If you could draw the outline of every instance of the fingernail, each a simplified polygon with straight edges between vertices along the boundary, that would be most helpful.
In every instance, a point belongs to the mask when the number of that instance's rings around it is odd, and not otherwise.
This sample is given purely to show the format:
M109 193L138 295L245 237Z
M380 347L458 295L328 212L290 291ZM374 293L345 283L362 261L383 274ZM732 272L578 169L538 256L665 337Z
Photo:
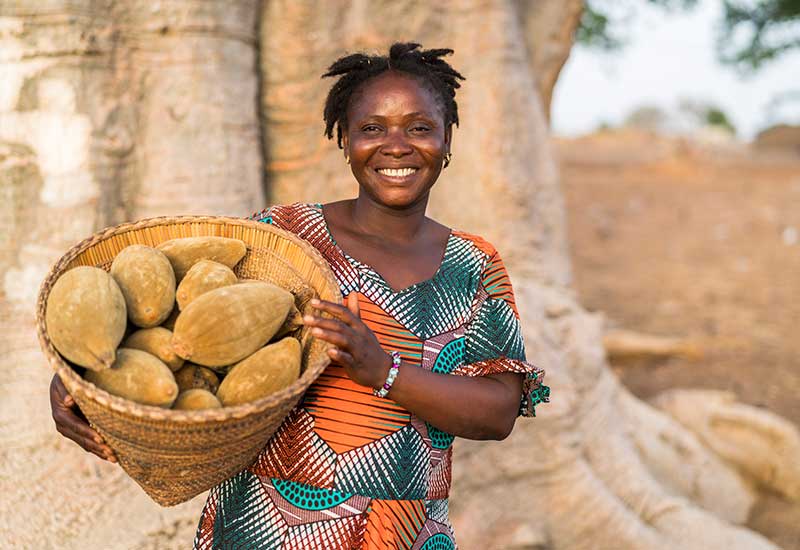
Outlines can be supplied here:
M313 329L312 332L315 335L319 335L323 334L323 330L321 328L317 327Z
M117 461L116 457L112 455L109 455L108 457L108 461L114 463L118 462Z
M64 398L63 402L65 406L70 407L74 404L74 399L70 396L69 395Z
M313 316L309 315L305 315L302 320L306 323L313 323L315 319Z
M93 435L93 439L96 443L101 444L102 442L102 440L100 436L99 435L95 435L94 437Z
M314 298L309 302L313 305L319 305L321 301L315 298Z

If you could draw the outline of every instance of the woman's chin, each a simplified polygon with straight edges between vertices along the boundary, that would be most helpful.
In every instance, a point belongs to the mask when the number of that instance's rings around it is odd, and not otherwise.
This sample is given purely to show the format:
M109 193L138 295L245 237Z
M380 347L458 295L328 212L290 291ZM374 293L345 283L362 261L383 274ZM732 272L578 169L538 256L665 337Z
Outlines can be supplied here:
M373 192L369 193L375 202L384 206L392 208L401 209L411 207L427 201L428 193L413 192L406 188L387 189L385 188L378 191L377 193Z

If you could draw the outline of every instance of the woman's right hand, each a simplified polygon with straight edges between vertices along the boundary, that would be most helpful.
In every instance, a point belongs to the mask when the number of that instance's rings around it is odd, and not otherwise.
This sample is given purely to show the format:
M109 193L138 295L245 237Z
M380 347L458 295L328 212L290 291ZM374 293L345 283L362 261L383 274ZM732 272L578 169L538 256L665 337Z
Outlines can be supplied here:
M118 462L112 451L103 441L102 437L91 427L64 385L57 373L51 381L50 390L50 401L53 419L58 432L65 437L75 442L86 451L92 453L105 460L112 462Z

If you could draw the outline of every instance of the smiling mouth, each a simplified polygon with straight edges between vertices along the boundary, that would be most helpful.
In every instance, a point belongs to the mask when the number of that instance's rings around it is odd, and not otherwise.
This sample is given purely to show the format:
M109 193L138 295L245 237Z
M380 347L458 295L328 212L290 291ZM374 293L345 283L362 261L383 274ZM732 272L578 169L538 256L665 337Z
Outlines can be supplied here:
M419 169L409 167L407 168L391 169L393 168L376 169L376 172L385 178L397 181L406 179L414 175Z

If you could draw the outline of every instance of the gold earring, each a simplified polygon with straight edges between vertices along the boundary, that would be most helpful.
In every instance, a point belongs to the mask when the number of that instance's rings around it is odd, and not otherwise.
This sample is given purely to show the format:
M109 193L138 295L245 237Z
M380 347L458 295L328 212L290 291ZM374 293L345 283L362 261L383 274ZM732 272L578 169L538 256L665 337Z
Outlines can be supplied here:
M350 159L348 155L346 154L345 153L345 158L346 164L350 165Z
M448 152L444 155L444 159L443 168L447 168L449 166L452 156L453 155L449 152Z

